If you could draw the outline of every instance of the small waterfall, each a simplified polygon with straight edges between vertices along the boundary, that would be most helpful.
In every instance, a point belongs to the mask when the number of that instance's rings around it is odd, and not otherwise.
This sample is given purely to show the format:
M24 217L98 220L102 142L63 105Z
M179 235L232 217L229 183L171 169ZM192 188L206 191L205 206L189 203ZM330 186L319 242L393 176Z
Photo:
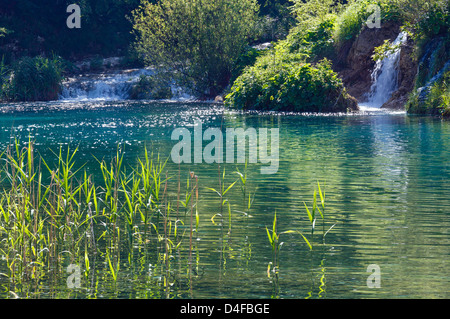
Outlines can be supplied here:
M389 100L393 92L397 90L398 86L398 67L400 59L400 47L399 47L390 53L383 59L377 61L374 69L371 75L372 79L372 84L371 89L368 95L368 101L362 104L363 107L376 108L381 108L381 106ZM402 44L407 40L407 35L405 32L401 32L395 40L392 45L393 48Z
M150 76L155 74L154 70L150 68L145 68L141 69L123 70L118 71L98 74L86 74L71 78L63 84L63 89L59 100L66 101L101 101L124 100L129 99L132 86L137 83L141 75ZM180 88L173 85L172 88L174 99L186 100L192 98L183 92Z

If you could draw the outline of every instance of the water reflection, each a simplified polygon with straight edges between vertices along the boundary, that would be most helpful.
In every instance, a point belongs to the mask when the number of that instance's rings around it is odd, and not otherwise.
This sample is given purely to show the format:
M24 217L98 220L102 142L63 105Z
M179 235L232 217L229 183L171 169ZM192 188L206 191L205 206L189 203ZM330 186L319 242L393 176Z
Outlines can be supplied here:
M167 278L155 265L139 264L121 268L130 274L114 285L110 278L101 274L88 285L89 292L79 294L92 297L193 298L393 298L448 297L448 269L450 212L450 123L433 118L408 117L402 113L389 114L377 112L360 114L319 116L269 113L261 114L226 111L216 105L185 103L159 103L100 102L75 104L65 103L5 105L1 107L0 124L0 142L2 151L13 134L25 141L30 137L36 141L40 154L48 158L61 145L79 146L78 163L88 162L88 166L95 174L97 162L94 158L112 158L119 142L124 145L127 164L133 164L146 145L156 153L168 155L174 143L169 137L175 127L192 128L195 120L202 120L204 130L209 127L280 128L280 156L278 174L262 176L259 172L260 164L250 164L248 168L248 191L255 198L248 218L245 214L245 201L239 188L235 187L228 194L232 216L232 231L225 227L227 223L212 223L211 218L220 212L220 204L216 194L207 188L218 188L218 165L182 164L180 168L185 180L189 171L194 171L201 183L199 211L201 228L196 236L192 277L176 277L176 273L186 273L182 265L174 263ZM271 249L264 227L272 225L273 213L277 212L279 229L295 229L309 235L308 221L303 202L311 206L313 192L319 180L325 189L327 206L324 229L337 224L327 235L326 245L320 245L311 253L300 236L288 235L280 252L280 267L278 276L267 277L267 267L271 259ZM379 264L382 274L381 289L371 289L366 286L368 264ZM243 169L243 165L223 164L220 169L229 172L224 182L227 186L237 179L236 168ZM64 287L64 278L56 279L49 274L42 276L40 286ZM46 295L53 297L68 293L62 287ZM179 167L169 162L169 169L175 174ZM0 284L5 285L5 279L0 277Z

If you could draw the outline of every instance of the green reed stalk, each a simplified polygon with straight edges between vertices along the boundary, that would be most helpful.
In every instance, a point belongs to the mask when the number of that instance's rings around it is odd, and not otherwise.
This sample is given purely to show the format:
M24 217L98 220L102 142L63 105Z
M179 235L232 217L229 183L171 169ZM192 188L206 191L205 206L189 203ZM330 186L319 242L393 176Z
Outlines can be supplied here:
M280 241L280 237L285 234L299 234L304 240L308 246L312 251L312 246L306 237L299 231L289 230L278 233L277 230L277 216L275 211L271 232L266 226L266 230L269 241L272 248L272 262L268 266L268 275L270 278L270 271L271 271L276 275L278 274L279 266L279 252L281 248L284 243ZM271 265L273 268L271 270Z

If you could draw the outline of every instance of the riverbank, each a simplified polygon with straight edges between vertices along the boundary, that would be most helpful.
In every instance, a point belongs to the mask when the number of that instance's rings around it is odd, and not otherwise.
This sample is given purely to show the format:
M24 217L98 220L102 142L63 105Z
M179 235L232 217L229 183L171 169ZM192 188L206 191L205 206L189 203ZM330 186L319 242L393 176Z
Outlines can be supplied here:
M371 104L376 107L395 109L406 109L409 114L427 114L448 116L450 108L450 96L448 84L450 59L449 51L449 23L448 3L433 2L427 9L428 15L422 15L419 10L408 7L403 8L402 4L382 1L356 1L349 4L342 9L328 8L326 2L314 8L323 14L310 15L300 8L309 8L310 3L298 4L298 14L301 18L297 26L293 28L287 38L278 42L270 52L257 59L255 64L247 69L234 83L226 102L232 107L248 109L252 108L259 109L288 110L298 103L300 108L310 103L313 96L323 96L321 85L332 85L334 75L342 82L345 94L350 98L355 98L359 104ZM291 78L303 78L302 73L296 77L295 73L285 75L285 69L294 71L299 63L311 66L309 73L316 74L315 65L319 65L323 58L330 61L329 68L337 73L330 75L318 85L312 81L311 86L300 82L293 82ZM317 111L330 105L336 105L340 102L332 93L314 107ZM371 14L374 9L369 5L373 5L380 11L379 26L374 27ZM374 105L374 97L377 93L380 98ZM419 7L426 4L421 2L416 4ZM402 35L402 40L394 41Z
M450 113L449 80L450 52L448 3L435 0L426 8L428 15L421 15L419 8L424 5L421 0L415 8L406 6L407 0L397 2L360 0L338 7L328 6L327 2L321 3L298 3L294 5L294 16L298 20L286 37L268 44L248 46L232 66L229 84L215 100L232 108L297 112L342 112L357 110L358 104L384 108L406 110L410 114L424 114L448 117ZM144 67L136 53L118 57L104 57L93 55L81 61L71 61L55 56L51 58L40 56L19 59L13 64L0 63L0 99L4 101L45 101L63 98L100 97L126 99L167 99L180 94L180 82L174 80L179 74ZM379 26L372 27L372 4L380 9ZM304 7L313 6L320 15L309 15L299 9ZM195 99L214 99L214 96L206 98L197 92L187 94ZM404 34L402 42L394 43L400 34ZM382 98L374 104L375 94Z

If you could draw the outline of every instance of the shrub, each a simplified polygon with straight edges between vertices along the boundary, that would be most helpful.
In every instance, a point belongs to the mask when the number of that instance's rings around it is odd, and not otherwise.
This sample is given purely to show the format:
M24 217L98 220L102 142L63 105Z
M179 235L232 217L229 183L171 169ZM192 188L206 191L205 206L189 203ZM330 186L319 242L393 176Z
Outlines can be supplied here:
M12 70L9 81L3 84L3 94L7 100L20 101L43 101L56 100L61 90L61 84L63 79L62 72L62 60L58 57L51 59L38 56L33 58L29 57L25 57L21 59L12 66Z
M198 95L206 97L214 97L222 92L229 82L234 63L248 43L248 39L254 29L254 25L257 18L258 6L255 0L162 0L155 4L144 0L139 8L133 12L134 28L139 38L136 47L148 64L153 65L161 69L174 71L181 85L193 90Z
M241 55L237 59L235 64L234 64L231 76L230 82L233 83L239 75L241 75L245 68L251 66L256 62L257 58L265 53L265 50L259 50L251 47L247 47Z
M406 22L407 16L405 9L408 5L405 3L418 0L352 0L339 13L336 22L336 26L333 38L338 46L344 43L345 41L353 39L358 35L369 18L374 12L374 5L380 8L380 15L381 23L388 21L395 21L401 23Z
M449 9L449 4L447 1L446 5L437 3L430 3L428 8L415 25L415 33L414 37L419 46L423 47L432 39L438 36L442 35L447 37L447 43L449 40L450 20Z
M406 108L409 114L419 114L440 115L444 117L450 117L450 71L447 71L441 78L429 87L422 88L423 92L414 91L411 95L406 106Z
M307 63L287 63L283 62L276 64L265 63L261 61L238 78L231 89L231 93L226 96L225 104L231 107L246 109L269 110L301 112L322 112L343 111L356 106L350 102L341 81L332 69L329 61L325 59L314 65ZM267 54L266 59L271 59Z
M319 23L305 30L303 26L298 26L292 29L287 38L285 44L291 53L301 52L308 56L309 61L314 61L326 57L331 57L334 53L334 43L332 37L335 26L335 16L331 15Z
M336 22L336 28L333 36L338 46L348 40L353 39L360 31L364 22L366 21L370 14L367 11L368 1L352 1L338 16Z

